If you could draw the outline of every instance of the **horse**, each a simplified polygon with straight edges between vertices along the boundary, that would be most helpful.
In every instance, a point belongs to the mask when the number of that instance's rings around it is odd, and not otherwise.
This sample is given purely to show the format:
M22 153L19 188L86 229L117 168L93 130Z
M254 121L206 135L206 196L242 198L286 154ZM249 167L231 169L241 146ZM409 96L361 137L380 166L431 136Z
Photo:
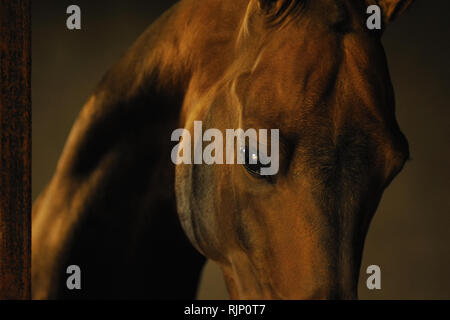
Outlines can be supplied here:
M358 278L365 236L384 191L409 159L409 145L396 120L394 93L381 40L385 27L409 8L413 0L182 0L167 11L145 31L119 61L106 73L83 108L71 131L52 179L33 206L32 237L32 287L34 299L78 298L89 299L119 298L172 299L191 299L195 297L200 274L207 257L218 263L222 271L231 299L356 299ZM279 171L269 178L242 164L173 164L170 156L173 143L170 139L172 131L181 127L192 133L195 121L202 121L204 127L224 131L228 128L279 128ZM366 25L368 5L381 7L383 29L370 31ZM82 277L82 290L68 290L66 283L69 265L79 265Z

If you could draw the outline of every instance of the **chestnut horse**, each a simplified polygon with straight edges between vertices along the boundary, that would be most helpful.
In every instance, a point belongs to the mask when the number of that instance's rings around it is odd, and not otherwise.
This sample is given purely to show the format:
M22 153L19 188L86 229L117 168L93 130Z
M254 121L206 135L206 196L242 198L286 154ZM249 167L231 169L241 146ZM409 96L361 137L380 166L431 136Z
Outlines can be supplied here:
M104 77L84 107L72 130L51 181L33 207L33 297L39 298L194 298L205 257L216 261L221 267L232 299L351 299L357 297L357 284L365 235L384 190L408 160L408 143L398 126L394 110L394 96L381 39L382 30L369 30L366 25L368 5L377 4L381 8L383 28L408 8L413 0L185 0L178 3L157 20ZM248 166L220 164L208 165L172 164L170 135L177 127L192 131L195 120L202 121L205 128L252 128L279 129L279 172L269 179L249 171ZM68 290L66 268L72 264L80 266L82 273L82 290Z

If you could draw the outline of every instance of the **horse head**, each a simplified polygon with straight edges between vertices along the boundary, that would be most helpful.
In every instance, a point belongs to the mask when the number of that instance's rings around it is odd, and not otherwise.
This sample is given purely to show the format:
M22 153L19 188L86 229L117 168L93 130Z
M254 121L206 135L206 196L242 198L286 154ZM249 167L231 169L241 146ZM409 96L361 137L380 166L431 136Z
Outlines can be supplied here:
M199 251L219 264L223 272L232 298L355 298L364 240L371 220L384 190L399 172L408 158L408 143L397 124L394 111L394 96L381 39L381 31L366 28L366 10L371 1L328 1L250 0L245 9L245 13L235 31L232 44L214 57L216 64L204 64L192 78L183 104L182 125L192 132L194 120L201 120L207 128L217 128L224 132L228 128L279 129L279 170L274 176L265 176L246 165L197 165L181 164L176 167L176 188L178 211L184 230ZM412 1L381 1L379 3L383 13L383 25L405 10ZM204 76L219 74L214 83L205 86Z

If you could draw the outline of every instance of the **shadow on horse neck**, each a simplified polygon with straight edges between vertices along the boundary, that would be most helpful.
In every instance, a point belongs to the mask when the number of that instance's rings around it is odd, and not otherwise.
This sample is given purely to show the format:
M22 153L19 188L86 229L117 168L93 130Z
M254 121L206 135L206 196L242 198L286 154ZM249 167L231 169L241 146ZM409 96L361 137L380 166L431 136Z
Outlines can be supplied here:
M61 272L57 297L68 298L74 296L98 298L148 298L153 299L194 298L200 272L205 260L191 245L181 228L177 214L174 190L174 167L169 157L170 150L167 138L175 127L177 115L172 112L181 104L174 91L170 97L152 88L147 88L144 95L128 101L123 105L113 107L126 110L132 105L136 113L120 112L104 119L100 125L92 127L79 152L86 156L77 158L71 173L84 183L84 179L91 179L94 172L100 170L102 176L93 190L82 201L82 218L72 226L72 240L64 249L64 265L79 265L83 273L84 288L79 292L68 291L65 284L66 274ZM108 107L115 104L108 101ZM92 183L85 185L90 188Z
M116 101L112 94L104 94L104 101L90 106L101 106L112 109L101 113L100 118L87 126L73 144L69 143L70 155L60 161L54 178L34 207L34 279L36 292L42 288L46 288L44 296L51 298L149 298L154 299L177 298L194 298L200 272L205 260L192 246L182 230L177 216L174 189L174 167L170 159L170 134L177 124L177 115L173 111L182 103L174 91L171 96L166 96L152 85L141 95L126 101ZM65 268L70 265L79 265L82 271L82 290L67 290ZM78 122L84 127L82 115ZM48 238L49 234L53 234L54 240ZM38 229L41 220L44 225Z

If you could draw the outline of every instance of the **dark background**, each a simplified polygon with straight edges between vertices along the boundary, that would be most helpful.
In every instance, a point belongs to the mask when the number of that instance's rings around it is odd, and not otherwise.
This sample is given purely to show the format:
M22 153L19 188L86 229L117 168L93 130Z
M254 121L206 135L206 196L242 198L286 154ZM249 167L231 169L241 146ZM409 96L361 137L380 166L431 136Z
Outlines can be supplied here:
M386 191L368 234L364 255L360 283L360 299L450 299L450 153L449 148L450 126L449 120L450 82L450 19L450 1L442 0L429 1L419 0L411 10L388 28L383 38L397 99L397 117L401 128L410 142L412 160ZM153 20L176 1L146 1L142 0L114 1L48 1L33 1L32 13L33 49L32 96L33 108L33 152L32 173L33 200L39 194L50 179L71 127L78 113L102 75L125 51ZM207 264L199 292L199 298L228 298L220 272L214 263ZM66 27L66 7L72 4L80 5L82 12L82 31L69 31ZM365 285L367 277L365 270L371 264L380 265L382 272L382 290L369 292Z

